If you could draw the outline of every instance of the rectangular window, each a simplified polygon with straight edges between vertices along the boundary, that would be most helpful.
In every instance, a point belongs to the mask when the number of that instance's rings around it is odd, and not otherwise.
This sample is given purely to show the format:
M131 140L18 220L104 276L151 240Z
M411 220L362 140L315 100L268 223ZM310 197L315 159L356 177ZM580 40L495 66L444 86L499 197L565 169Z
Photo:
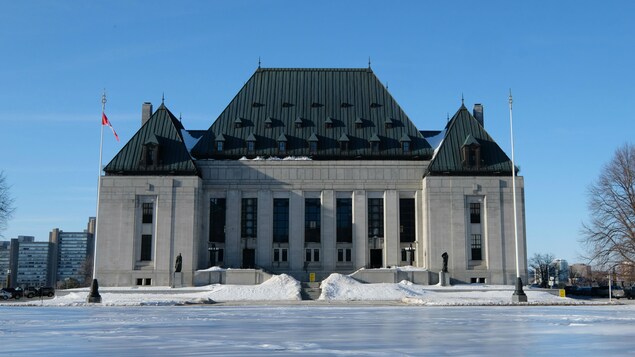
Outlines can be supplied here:
M400 234L400 242L407 242L411 243L415 241L415 199L413 198L403 198L399 200L399 204Z
M144 281L144 285L152 285L152 279L150 278L145 278Z
M305 261L307 262L311 262L311 261L315 262L319 262L320 260L320 250L318 249L305 249Z
M379 141L375 141L371 142L371 151L374 153L379 152Z
M274 262L287 262L288 258L288 252L287 248L275 248L274 251Z
M289 239L289 199L274 199L273 206L273 242L280 243L288 243Z
M472 234L471 239L471 259L474 260L482 260L482 243L481 234Z
M351 249L349 248L342 248L338 249L338 256L337 261L340 262L351 262L352 255L351 253Z
M337 198L336 201L336 226L337 234L336 241L340 243L352 243L352 199L348 198Z
M152 223L153 221L153 203L151 202L146 202L142 204L142 223L146 224L147 223Z
M314 242L319 243L320 241L321 209L321 204L319 198L305 198L305 242Z
M226 198L211 198L210 201L210 217L209 221L210 225L210 232L209 241L212 242L222 243L225 242L225 234L226 212Z
M219 249L217 252L217 261L220 262L224 261L224 249Z
M315 141L311 141L309 144L310 149L310 153L312 154L316 154L318 149L318 143Z
M369 238L376 237L384 237L384 219L383 198L368 198L368 230Z
M477 202L475 203L470 203L470 223L474 224L478 224L481 223L481 204Z
M255 150L255 142L253 141L248 141L247 144L247 148L249 153L253 153Z
M249 238L257 238L257 198L242 198L241 217L241 231L242 237Z
M402 145L403 153L405 154L410 153L410 142L404 141L403 143L402 141Z
M151 261L152 259L152 235L147 235L143 234L141 238L141 244L140 261Z
M278 143L278 150L280 154L282 154L286 153L286 142L282 141Z
M139 286L143 285L143 279L141 278L137 278L136 281L136 285Z
M216 145L217 152L222 152L223 150L223 143L222 141L218 141L217 140Z

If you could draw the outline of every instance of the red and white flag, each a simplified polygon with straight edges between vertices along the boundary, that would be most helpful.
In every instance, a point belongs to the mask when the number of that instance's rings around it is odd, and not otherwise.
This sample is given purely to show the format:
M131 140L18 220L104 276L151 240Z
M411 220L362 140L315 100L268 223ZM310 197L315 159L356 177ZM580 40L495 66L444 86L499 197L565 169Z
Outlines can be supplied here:
M106 125L109 126L113 133L117 141L119 141L119 138L116 132L109 121L105 113L103 111L102 113L102 125Z

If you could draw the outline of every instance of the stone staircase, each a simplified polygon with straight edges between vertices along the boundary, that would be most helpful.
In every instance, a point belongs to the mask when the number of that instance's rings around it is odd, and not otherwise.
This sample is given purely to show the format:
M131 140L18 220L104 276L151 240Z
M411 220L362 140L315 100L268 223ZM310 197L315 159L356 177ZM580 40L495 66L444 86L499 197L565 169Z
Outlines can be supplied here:
M318 282L302 282L301 285L302 291L301 289L301 294L302 300L318 300L318 299L321 294L320 283Z

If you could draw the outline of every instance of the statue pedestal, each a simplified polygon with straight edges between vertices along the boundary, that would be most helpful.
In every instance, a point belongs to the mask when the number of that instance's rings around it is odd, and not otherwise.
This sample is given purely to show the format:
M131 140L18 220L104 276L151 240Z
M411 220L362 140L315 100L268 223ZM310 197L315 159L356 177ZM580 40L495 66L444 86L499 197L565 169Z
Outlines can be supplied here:
M175 272L172 286L174 288L179 288L183 287L183 273L181 272Z
M448 272L439 271L439 282L440 286L450 286L450 276Z

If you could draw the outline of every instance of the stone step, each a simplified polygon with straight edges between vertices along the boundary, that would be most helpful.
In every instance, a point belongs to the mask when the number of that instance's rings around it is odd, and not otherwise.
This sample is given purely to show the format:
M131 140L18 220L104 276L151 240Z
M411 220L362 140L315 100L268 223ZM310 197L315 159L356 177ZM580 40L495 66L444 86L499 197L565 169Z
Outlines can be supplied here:
M321 294L321 289L319 288L320 284L319 282L302 282L301 285L302 289L301 290L301 294L302 300L317 300Z

